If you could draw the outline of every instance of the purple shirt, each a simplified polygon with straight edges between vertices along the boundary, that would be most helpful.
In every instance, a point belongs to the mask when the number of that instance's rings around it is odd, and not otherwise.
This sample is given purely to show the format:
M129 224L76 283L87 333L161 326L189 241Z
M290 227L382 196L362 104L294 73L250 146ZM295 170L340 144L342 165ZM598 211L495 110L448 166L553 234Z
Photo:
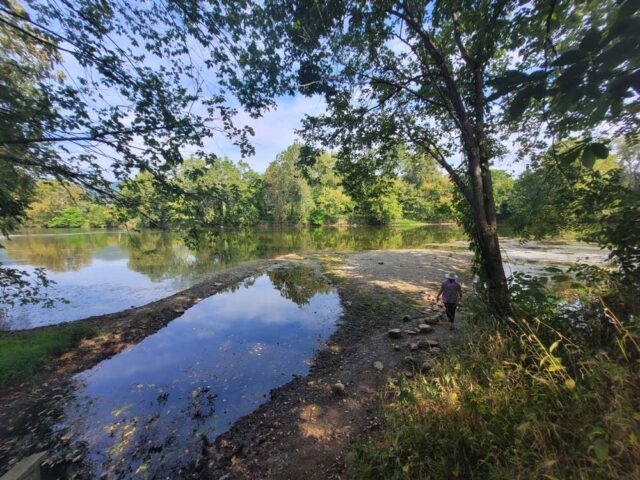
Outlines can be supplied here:
M461 285L457 281L448 279L442 283L443 297L443 303L458 303L459 299L459 293L461 290Z

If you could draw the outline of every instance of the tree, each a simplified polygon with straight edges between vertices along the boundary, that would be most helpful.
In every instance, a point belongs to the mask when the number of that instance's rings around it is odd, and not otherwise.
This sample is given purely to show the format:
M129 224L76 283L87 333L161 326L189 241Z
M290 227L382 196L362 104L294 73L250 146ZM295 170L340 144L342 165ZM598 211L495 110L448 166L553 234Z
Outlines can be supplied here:
M513 190L515 182L509 173L503 170L497 169L492 169L493 187L493 193L495 202L501 215L508 215L508 202Z
M371 153L383 163L401 142L418 152L433 157L448 174L463 198L471 220L468 224L473 241L479 255L480 272L488 284L488 299L495 312L505 315L510 313L508 289L499 246L490 164L501 152L495 132L498 127L499 114L488 107L489 76L504 68L506 52L514 47L514 39L523 34L511 20L515 12L526 12L537 20L545 18L521 2L504 0L492 2L445 1L399 1L367 2L348 0L321 3L292 0L264 2L264 16L274 19L264 37L283 37L280 64L283 93L296 88L307 95L322 94L327 102L327 115L307 119L303 127L307 142L339 146L337 156L344 170L352 170L351 179L367 178L358 174L360 158ZM451 160L455 154L463 159L459 167Z
M330 224L335 223L351 214L354 207L354 203L341 184L341 180L335 169L336 160L330 153L325 151L318 155L313 165L309 168L302 171L312 189L312 195L315 206L310 215L310 222L315 225Z
M264 178L264 189L266 213L272 222L280 224L288 223L293 224L307 223L311 212L314 206L310 188L300 170L295 166L300 155L301 145L296 143L292 145L278 155L275 161L268 166Z

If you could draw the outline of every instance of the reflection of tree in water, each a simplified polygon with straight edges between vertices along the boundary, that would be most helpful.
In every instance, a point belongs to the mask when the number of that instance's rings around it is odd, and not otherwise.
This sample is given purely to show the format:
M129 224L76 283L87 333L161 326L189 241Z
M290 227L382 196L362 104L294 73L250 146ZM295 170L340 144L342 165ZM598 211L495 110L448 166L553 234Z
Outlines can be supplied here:
M283 297L288 299L300 306L306 305L315 294L322 293L329 293L332 288L327 282L321 278L316 269L308 265L298 265L294 266L279 268L266 272L273 285L280 291Z
M43 267L54 272L61 272L78 270L90 264L96 252L117 243L121 234L113 232L102 232L97 234L89 234L85 233L54 235L31 235L15 236L9 241L5 243L8 258L38 267Z
M345 227L297 228L257 228L230 230L208 230L191 233L172 233L149 230L133 233L116 232L68 233L57 235L30 235L18 236L6 243L8 258L24 263L58 272L77 270L90 264L98 252L112 245L116 245L129 254L128 268L148 276L153 281L179 277L204 275L212 271L236 265L242 262L262 258L268 258L287 253L320 250L356 250L378 248L415 248L430 243L441 243L461 238L461 230L452 226L421 226L412 228L376 227L349 228Z

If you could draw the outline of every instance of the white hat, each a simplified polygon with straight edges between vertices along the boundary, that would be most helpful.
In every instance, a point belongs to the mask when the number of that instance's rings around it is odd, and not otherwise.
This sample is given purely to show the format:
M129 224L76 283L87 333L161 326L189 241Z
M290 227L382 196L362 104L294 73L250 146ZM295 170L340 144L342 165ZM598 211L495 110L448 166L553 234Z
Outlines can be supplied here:
M445 278L450 279L454 279L454 280L458 278L456 274L452 272L450 272L446 274Z

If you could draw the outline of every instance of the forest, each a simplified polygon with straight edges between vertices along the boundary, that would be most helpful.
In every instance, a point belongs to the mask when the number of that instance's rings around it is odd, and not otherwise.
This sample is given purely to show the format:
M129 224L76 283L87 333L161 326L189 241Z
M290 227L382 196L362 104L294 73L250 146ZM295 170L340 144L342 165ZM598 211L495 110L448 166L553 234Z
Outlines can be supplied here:
M0 13L0 313L9 329L0 333L0 474L38 453L49 455L41 466L53 478L134 478L139 475L199 478L509 479L514 478L640 479L640 0L257 0L233 1L1 0ZM290 144L259 172L251 160L280 134ZM293 112L296 121L268 125L275 112ZM46 310L60 313L50 322Z

